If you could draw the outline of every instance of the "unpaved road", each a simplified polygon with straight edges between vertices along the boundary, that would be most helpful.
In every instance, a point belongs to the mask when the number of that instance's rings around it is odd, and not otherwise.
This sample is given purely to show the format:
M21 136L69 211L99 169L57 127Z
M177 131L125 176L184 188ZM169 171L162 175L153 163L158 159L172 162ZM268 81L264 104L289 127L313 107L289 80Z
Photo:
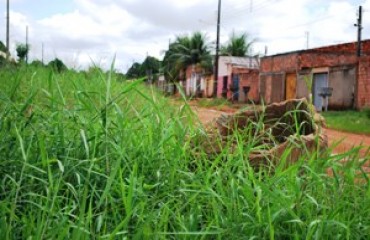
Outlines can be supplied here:
M324 131L328 137L329 142L329 146L333 146L333 152L338 154L347 152L354 147L361 146L362 148L360 151L361 157L370 157L370 136L342 132L330 129L324 129ZM222 114L229 114L231 113L216 110L199 107L193 105L192 108L198 115L199 118L202 123L205 124L210 122ZM370 166L370 162L366 165Z

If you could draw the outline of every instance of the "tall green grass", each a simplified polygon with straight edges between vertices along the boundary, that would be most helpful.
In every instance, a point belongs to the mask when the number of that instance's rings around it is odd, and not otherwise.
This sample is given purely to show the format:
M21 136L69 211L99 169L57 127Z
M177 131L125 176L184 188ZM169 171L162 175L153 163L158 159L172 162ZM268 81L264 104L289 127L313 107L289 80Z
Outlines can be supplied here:
M195 155L190 137L202 132L188 106L174 107L154 90L145 86L139 81L117 82L113 73L98 72L88 75L72 71L59 74L46 69L19 68L0 70L0 239L368 239L370 232L370 188L368 176L362 172L357 150L338 156L330 156L323 159L316 153L309 154L299 162L288 167L277 166L273 174L266 169L255 170L250 167L245 153L254 148L252 135L245 141L237 141L247 136L237 133L231 141L237 142L237 151L230 155L227 148L212 160L205 154ZM327 175L327 168L332 168L333 177ZM339 163L344 157L349 161L344 165Z

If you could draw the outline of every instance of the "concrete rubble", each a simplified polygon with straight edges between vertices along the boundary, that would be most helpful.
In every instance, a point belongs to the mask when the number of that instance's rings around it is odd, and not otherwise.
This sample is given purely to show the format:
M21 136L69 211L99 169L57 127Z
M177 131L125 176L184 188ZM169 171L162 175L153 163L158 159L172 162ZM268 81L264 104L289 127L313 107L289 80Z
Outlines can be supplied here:
M240 153L240 143L250 166L264 166L275 165L284 158L287 165L297 161L302 157L310 155L310 153L323 153L328 146L327 136L323 133L322 128L324 121L320 115L314 112L313 107L304 99L294 99L272 104L267 106L238 112L232 115L223 115L207 126L205 134L199 138L199 136L193 139L192 144L198 152L206 153L211 158L226 150L229 154ZM240 140L245 142L241 143Z

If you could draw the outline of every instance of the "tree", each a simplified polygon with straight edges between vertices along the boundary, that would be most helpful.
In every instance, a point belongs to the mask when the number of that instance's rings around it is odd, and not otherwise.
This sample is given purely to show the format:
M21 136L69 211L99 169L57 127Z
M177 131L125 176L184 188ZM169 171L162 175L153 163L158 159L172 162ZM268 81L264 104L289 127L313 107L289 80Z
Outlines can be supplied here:
M161 66L161 62L156 58L151 56L147 56L146 58L141 65L141 72L145 74L148 72L146 71L151 71L153 75L154 74L158 74Z
M30 65L36 67L36 68L45 67L45 65L41 62L43 61L37 60L33 60Z
M7 52L7 48L3 42L1 40L0 42L0 50L1 52L6 53Z
M126 74L127 78L133 79L134 78L143 77L148 75L149 74L158 74L161 66L161 62L156 58L151 56L149 56L141 63L135 62L128 70Z
M7 54L7 49L5 45L4 45L2 41L0 41L0 67L6 64L7 60L6 62Z
M17 55L19 59L19 61L24 61L26 57L28 54L30 48L28 44L24 44L21 43L17 44L16 49Z
M192 65L199 66L208 71L212 71L212 58L210 52L210 45L208 41L206 36L200 32L196 32L190 35L177 36L175 42L170 44L169 49L165 53L164 59L163 61L165 73L167 79L174 80L178 77L180 73L185 71L187 67Z
M240 34L235 34L235 32L233 32L227 44L221 47L221 55L226 56L234 56L243 57L249 55L251 52L251 48L254 42L253 40L249 42L249 38L248 34L244 33Z
M135 62L128 70L126 74L127 78L131 79L136 78L143 76L141 72L141 64L137 62Z
M68 69L64 63L60 59L56 58L55 59L49 62L48 65L50 67L54 70L60 73L61 72Z

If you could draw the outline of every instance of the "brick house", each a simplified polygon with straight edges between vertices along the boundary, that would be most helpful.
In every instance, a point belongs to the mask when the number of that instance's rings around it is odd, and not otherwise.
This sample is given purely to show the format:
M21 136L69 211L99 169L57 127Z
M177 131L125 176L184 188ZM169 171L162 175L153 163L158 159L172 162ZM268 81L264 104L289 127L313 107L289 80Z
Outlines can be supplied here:
M259 66L258 59L251 57L242 57L224 56L219 57L219 69L218 76L217 93L217 97L230 99L234 101L244 102L249 101L259 102L260 97L258 89L259 85L259 69L258 71Z
M211 97L213 93L213 79L211 74L206 71L201 67L197 65L192 65L188 66L185 72L185 80L182 85L185 90L185 92L187 96L204 97Z
M260 69L260 81L259 85L260 95L266 104L294 98L309 97L312 93L313 103L317 109L321 110L323 106L323 101L321 94L324 88L332 88L332 95L329 99L329 108L334 109L362 108L366 106L370 106L370 40L362 41L362 57L356 57L357 42L334 45L268 56L261 58Z

